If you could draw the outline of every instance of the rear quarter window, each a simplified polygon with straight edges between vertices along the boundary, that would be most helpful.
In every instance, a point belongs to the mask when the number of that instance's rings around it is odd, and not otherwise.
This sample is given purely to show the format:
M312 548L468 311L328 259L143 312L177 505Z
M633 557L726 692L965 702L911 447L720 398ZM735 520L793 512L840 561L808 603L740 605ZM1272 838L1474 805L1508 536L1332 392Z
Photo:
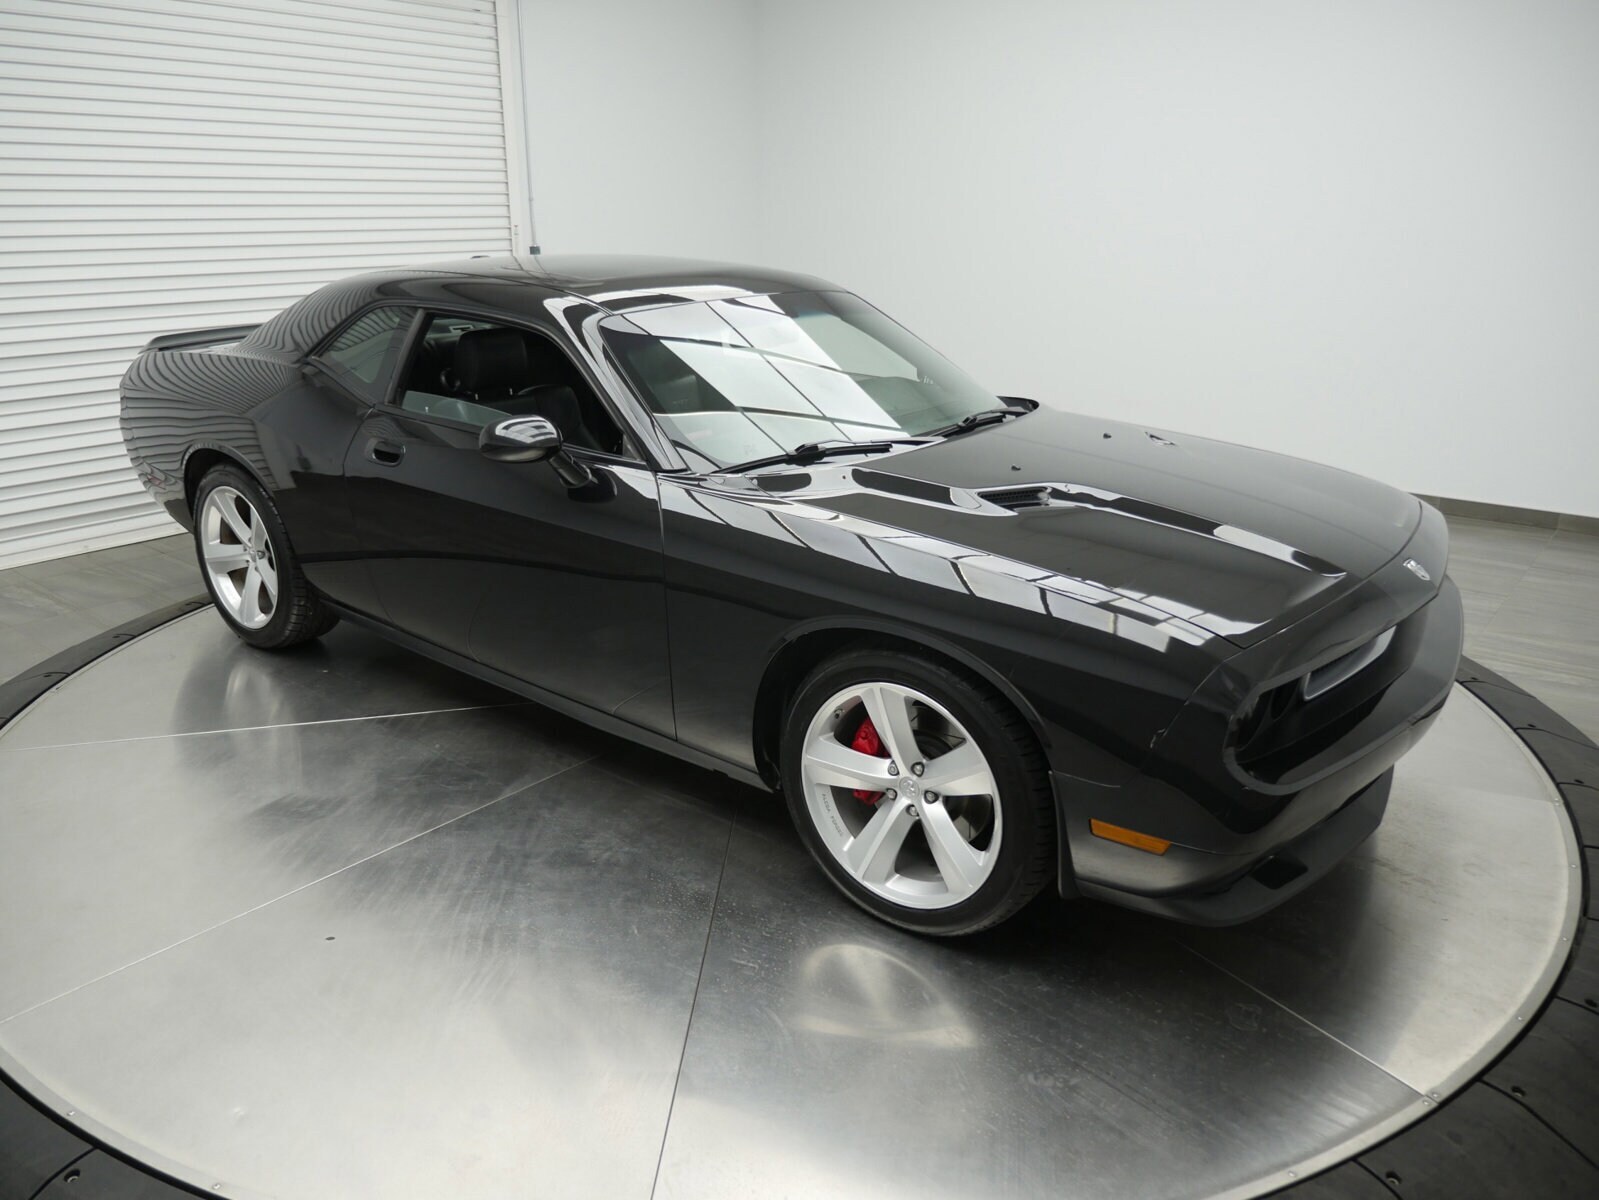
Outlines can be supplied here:
M355 319L316 357L350 389L373 403L381 402L386 395L406 333L416 312L413 307L387 306L370 311Z

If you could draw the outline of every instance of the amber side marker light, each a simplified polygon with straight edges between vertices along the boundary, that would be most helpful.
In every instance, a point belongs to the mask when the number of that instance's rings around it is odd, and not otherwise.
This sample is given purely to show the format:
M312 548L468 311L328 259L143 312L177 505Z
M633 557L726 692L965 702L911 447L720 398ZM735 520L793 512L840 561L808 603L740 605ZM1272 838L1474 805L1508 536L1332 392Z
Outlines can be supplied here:
M1090 819L1091 832L1096 836L1140 850L1162 856L1170 848L1171 841L1142 833L1095 819Z

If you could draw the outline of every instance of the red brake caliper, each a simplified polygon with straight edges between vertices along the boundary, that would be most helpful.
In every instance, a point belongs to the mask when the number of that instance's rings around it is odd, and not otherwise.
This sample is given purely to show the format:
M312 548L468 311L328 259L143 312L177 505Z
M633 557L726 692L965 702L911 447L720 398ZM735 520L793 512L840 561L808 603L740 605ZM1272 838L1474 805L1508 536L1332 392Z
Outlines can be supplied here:
M884 758L889 756L873 723L869 716L862 720L850 744L852 749L868 755ZM882 792L863 789L854 789L853 794L856 799L869 804L876 804L883 794Z

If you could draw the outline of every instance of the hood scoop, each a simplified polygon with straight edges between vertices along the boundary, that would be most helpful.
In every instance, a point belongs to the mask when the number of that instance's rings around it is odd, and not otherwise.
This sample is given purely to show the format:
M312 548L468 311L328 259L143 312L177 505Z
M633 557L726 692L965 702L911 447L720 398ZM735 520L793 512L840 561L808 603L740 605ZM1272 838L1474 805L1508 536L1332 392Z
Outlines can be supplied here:
M985 490L978 493L981 498L991 504L1010 511L1047 507L1054 502L1056 491L1051 485L1031 485L1027 486Z

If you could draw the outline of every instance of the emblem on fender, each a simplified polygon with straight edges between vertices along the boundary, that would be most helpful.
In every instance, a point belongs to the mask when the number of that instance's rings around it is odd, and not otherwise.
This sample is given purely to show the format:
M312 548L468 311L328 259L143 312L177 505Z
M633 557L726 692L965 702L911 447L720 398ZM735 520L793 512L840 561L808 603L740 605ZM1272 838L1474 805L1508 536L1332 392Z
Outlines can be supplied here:
M1414 573L1417 577L1423 581L1431 581L1431 574L1414 558L1408 558L1403 565Z

